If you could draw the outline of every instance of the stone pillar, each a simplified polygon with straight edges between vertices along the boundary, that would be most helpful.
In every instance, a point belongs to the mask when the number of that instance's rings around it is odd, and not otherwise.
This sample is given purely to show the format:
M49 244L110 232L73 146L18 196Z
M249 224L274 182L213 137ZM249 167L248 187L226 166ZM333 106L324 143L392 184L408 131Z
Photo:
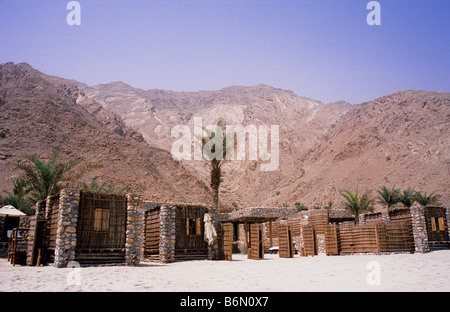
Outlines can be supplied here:
M425 253L429 251L428 235L426 227L426 221L425 217L424 208L420 205L415 205L410 208L411 216L415 246L415 251L419 253Z
M219 242L219 237L217 237L214 241L212 245L208 245L208 260L215 260L219 259ZM208 209L208 213L212 219L212 223L215 229L218 236L219 236L219 232L221 231L221 224L219 221L219 214L217 210L213 207L209 207Z
M79 208L80 194L69 189L65 189L60 192L59 208L58 223L56 239L56 244L54 260L54 266L60 268L66 267L68 263L75 260L76 242L77 237L76 232Z
M126 233L125 256L125 261L127 265L136 265L140 263L141 255L141 238L143 226L142 220L143 218L143 203L141 198L139 195L127 194L127 214Z
M447 228L449 240L450 240L450 208L446 207L448 208L445 208L446 214Z
M385 224L389 224L391 220L390 221L390 217L388 209L384 210L384 208L382 212L381 211L382 219L383 223Z
M160 257L160 262L167 263L173 262L175 259L175 247L176 233L175 229L176 215L176 211L174 207L163 205L160 210L160 245L159 249Z

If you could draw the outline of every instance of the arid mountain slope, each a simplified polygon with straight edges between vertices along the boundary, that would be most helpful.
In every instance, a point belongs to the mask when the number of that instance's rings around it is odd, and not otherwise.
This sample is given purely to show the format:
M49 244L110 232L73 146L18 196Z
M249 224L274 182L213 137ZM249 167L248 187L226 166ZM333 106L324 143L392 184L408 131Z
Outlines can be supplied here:
M339 194L342 189L365 191L378 188L384 185L404 189L409 187L428 192L436 191L443 196L443 201L450 204L450 93L422 91L400 91L357 106L343 117L332 133L315 149L307 157L304 164L306 175L291 188L286 190L291 199L302 198L305 202L326 203L329 199L339 203Z
M273 172L260 172L259 167L261 162L227 162L223 168L223 183L220 191L223 205L228 206L235 201L241 207L252 205L292 205L296 202L308 205L326 205L331 200L338 206L341 200L340 192L344 189L374 190L384 185L405 188L410 186L423 191L438 191L443 197L443 202L450 202L449 187L449 131L450 93L417 91L403 91L388 95L367 103L353 106L344 102L325 104L295 95L291 92L262 85L254 87L231 87L216 91L188 92L175 92L159 90L146 91L133 88L121 82L82 88L86 95L122 117L126 124L139 131L150 144L169 150L175 139L170 137L170 131L175 124L192 125L193 116L203 117L204 124L213 124L220 120L227 124L280 125L280 168ZM206 161L200 166L196 161L184 162L208 184L208 165Z
M93 172L86 178L88 182L93 176L99 176L101 182L110 182L136 193L142 194L148 199L166 199L171 200L210 203L210 195L207 187L171 158L170 152L147 145L140 134L126 126L116 115L104 110L102 106L84 96L73 82L45 75L24 64L5 63L0 66L0 189L9 189L11 185L11 177L19 173L7 164L15 160L24 153L37 155L43 158L48 157L54 149L61 149L64 159L83 157L87 162L102 163L104 167Z
M319 142L336 124L341 116L353 107L348 103L344 102L325 104L321 102L298 96L291 92L262 85L251 87L231 87L216 91L186 92L176 92L160 90L144 90L133 88L121 82L89 87L83 85L79 86L87 96L102 104L106 108L121 116L126 124L142 133L148 143L170 151L176 139L171 137L171 130L176 125L188 125L193 132L193 117L202 117L203 126L214 124L221 120L224 125L268 125L276 125L280 127L280 161L278 170L271 172L261 172L260 167L262 161L250 161L247 154L246 161L229 161L223 165L223 182L220 189L222 205L230 207L235 201L240 207L265 204L280 205L285 202L282 197L276 195L280 190L295 182L303 173L301 162L306 153L315 147ZM207 161L193 161L182 161L188 167L203 180L205 184L209 184L209 165Z
M171 131L175 125L187 125L193 133L194 117L202 117L203 127L221 121L225 125L274 125L279 126L279 165L276 171L261 172L262 160L229 161L223 165L220 193L221 207L273 206L292 205L297 202L308 206L325 205L332 200L336 208L342 200L340 193L343 189L366 191L377 189L384 185L403 189L409 187L428 192L436 191L443 196L443 202L450 204L450 93L423 91L401 91L358 105L340 102L326 104L296 95L292 92L261 85L250 87L231 87L216 91L182 92L137 89L121 82L117 82L90 87L82 83L45 75L25 64L16 65L9 63L0 66L0 190L11 187L10 177L17 173L7 164L23 153L30 153L45 157L55 148L60 148L66 158L80 156L92 162L102 162L105 167L94 172L88 178L99 175L102 181L113 182L148 198L210 203L209 178L209 163L205 160L192 160L174 161L170 152L173 144L178 139L171 136Z

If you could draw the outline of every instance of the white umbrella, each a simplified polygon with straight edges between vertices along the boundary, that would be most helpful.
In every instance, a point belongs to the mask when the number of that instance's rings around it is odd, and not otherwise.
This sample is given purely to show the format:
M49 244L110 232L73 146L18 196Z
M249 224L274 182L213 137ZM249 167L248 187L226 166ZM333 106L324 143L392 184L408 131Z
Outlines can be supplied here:
M209 244L207 245L211 245L216 238L217 238L217 234L215 229L212 223L212 220L209 214L205 214L204 217L204 221L205 231L204 235L205 241Z
M26 214L20 211L14 207L10 205L9 205L2 207L0 210L0 215L7 216L11 216L16 217L21 216L25 216Z

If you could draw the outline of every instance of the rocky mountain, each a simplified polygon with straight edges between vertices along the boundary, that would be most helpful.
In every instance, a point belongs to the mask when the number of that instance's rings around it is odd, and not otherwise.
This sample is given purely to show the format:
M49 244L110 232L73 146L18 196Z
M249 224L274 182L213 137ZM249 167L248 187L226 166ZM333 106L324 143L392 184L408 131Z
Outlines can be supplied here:
M268 163L267 159L249 160L249 144L245 160L230 160L223 164L220 194L221 207L275 206L292 205L297 202L307 206L326 205L331 201L336 208L342 200L340 192L345 189L374 190L385 185L403 189L410 187L426 192L438 191L445 203L450 204L450 93L426 91L402 91L381 97L370 102L354 105L343 101L325 104L315 100L299 96L290 91L263 85L248 87L235 86L214 91L182 92L136 89L120 81L91 87L83 83L45 75L25 64L16 65L9 63L0 66L0 188L6 189L10 184L9 177L16 173L6 164L25 152L46 156L55 148L61 148L67 157L81 156L95 162L101 162L106 166L92 174L150 198L162 197L176 201L211 202L209 187L209 162L205 160L188 160L174 161L170 151L178 138L171 136L172 129L178 125L187 126L194 135L194 121L201 117L203 127L214 124L252 126L279 126L279 163L276 171L262 171L262 165Z
M121 117L127 125L140 132L149 144L160 147L169 151L175 139L171 137L171 130L176 124L187 125L192 129L194 117L202 117L203 125L214 124L221 120L225 125L280 125L280 164L278 170L271 172L260 172L261 161L228 161L223 167L223 180L220 191L222 205L230 207L233 202L239 207L269 205L267 206L293 205L296 201L309 206L328 204L330 200L338 207L342 199L340 192L345 189L374 190L384 185L405 189L409 187L428 192L436 191L443 195L443 202L450 202L449 122L450 94L442 92L402 91L359 105L352 105L343 101L329 104L298 96L291 92L262 85L251 87L231 87L216 91L186 92L176 92L160 90L143 90L134 88L121 82L81 88L86 95ZM205 161L183 161L206 185L209 181L209 164Z
M0 189L11 189L11 178L19 173L9 164L23 154L33 154L43 158L48 157L54 149L60 149L65 160L82 156L86 162L102 164L103 168L97 169L85 177L88 183L93 176L98 176L100 182L113 183L132 192L142 194L148 199L166 200L209 203L211 199L208 187L192 175L179 163L173 160L169 152L147 144L139 133L129 127L116 115L106 110L92 99L87 98L78 88L74 82L45 75L25 64L6 63L0 66Z
M280 126L279 159L279 168L272 172L262 172L260 168L262 161L252 161L247 153L246 161L228 161L223 166L223 180L220 191L221 204L229 208L234 203L241 207L252 205L281 205L286 202L286 197L276 195L283 189L294 183L304 174L302 159L319 143L321 138L325 136L334 128L341 116L353 107L349 103L343 102L324 104L318 101L298 96L292 92L263 85L252 87L231 87L216 91L186 92L176 92L160 90L143 90L134 88L121 82L107 84L90 87L81 84L80 87L86 95L121 117L127 125L140 132L148 143L170 151L176 139L171 136L171 129L177 125L187 125L193 133L194 117L202 117L203 126L216 124L220 121L225 125L253 125ZM205 184L209 184L209 163L205 161L188 160L183 162L193 173L200 177ZM247 152L251 146L246 145Z
M339 191L345 189L365 191L376 189L384 185L404 189L410 187L430 193L436 191L443 196L442 201L450 204L450 93L423 91L401 91L358 105L343 116L332 132L307 156L304 164L306 173L300 181L285 192L291 192L291 198L302 198L307 202L325 203L329 200L339 201Z

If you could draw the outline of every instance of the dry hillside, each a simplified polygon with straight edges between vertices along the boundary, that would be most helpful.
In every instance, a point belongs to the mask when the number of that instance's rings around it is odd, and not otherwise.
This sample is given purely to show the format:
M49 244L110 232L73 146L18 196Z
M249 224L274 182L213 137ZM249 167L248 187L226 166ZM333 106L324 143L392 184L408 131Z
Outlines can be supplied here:
M107 111L90 99L83 96L74 83L55 77L47 76L35 70L26 64L7 63L0 66L0 189L10 189L12 177L18 174L9 164L23 154L33 154L43 158L48 157L54 149L61 149L64 159L82 157L88 162L103 164L103 168L96 170L85 178L88 183L93 176L99 176L99 182L113 183L132 192L143 194L147 199L164 199L178 201L210 203L210 193L206 186L171 158L170 153L161 149L147 145L140 134L129 128L115 115Z
M266 173L259 169L263 161L228 161L223 166L223 180L220 190L221 207L226 207L269 206L293 205L298 202L308 206L325 205L331 200L337 208L342 199L339 193L344 189L365 191L376 189L384 185L403 189L409 187L428 192L436 191L442 195L445 203L450 204L450 140L450 93L426 91L403 91L384 96L364 104L352 105L344 101L326 104L296 95L292 92L263 85L251 87L231 87L216 91L178 92L159 90L140 90L120 81L91 87L82 83L45 75L25 64L16 65L9 63L0 66L0 188L10 188L10 177L16 174L7 164L23 153L32 153L45 157L55 148L61 148L66 157L81 156L92 162L102 162L105 167L91 174L151 198L165 198L178 201L210 202L209 179L209 164L206 160L174 161L170 153L171 148L176 139L170 136L174 125L188 125L193 132L193 117L202 117L204 126L222 121L224 125L276 125L280 127L280 161L278 170Z

